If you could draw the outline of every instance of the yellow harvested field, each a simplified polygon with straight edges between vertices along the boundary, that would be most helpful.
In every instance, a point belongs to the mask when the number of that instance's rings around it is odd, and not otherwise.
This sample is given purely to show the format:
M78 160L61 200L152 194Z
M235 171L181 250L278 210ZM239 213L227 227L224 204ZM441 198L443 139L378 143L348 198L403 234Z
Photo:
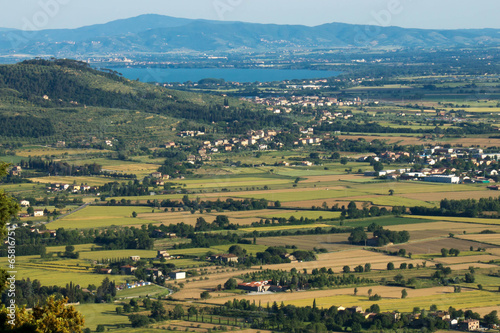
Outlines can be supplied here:
M464 239L470 240L487 243L490 244L500 245L500 233L495 234L482 234L462 235L458 236L459 238ZM500 229L496 228L492 228L491 230L493 230L497 232L500 232Z
M310 270L323 267L330 268L335 272L340 272L344 266L349 265L353 270L355 266L370 263L372 270L386 270L388 262L393 262L397 268L401 262L418 264L422 263L418 259L417 261L407 258L391 256L380 253L373 252L365 250L347 250L345 251L321 254L317 255L317 261L303 262L285 264L267 265L264 268L273 269L278 269L289 270L294 267L298 270L306 269Z
M463 264L450 265L449 267L453 270L466 270L471 266L472 266L477 269L479 268L492 269L498 269L498 266L493 264L477 263L461 263Z
M201 214L198 212L192 213L188 211L182 211L154 213L144 213L138 214L138 218L165 224L172 224L183 223L195 226L197 218L201 217L210 223L215 220L218 215L227 215L231 223L247 226L254 222L258 222L263 219L275 217L279 218L281 217L288 218L291 216L298 218L302 217L306 218L316 219L321 216L325 219L340 217L340 212L305 211L275 210L277 209L264 209L262 210L236 211L232 212L214 212Z
M107 165L103 166L103 171L122 173L126 173L145 174L157 171L160 165L156 164L141 163L131 162L126 162L124 160L122 164L115 165L115 164L111 165Z
M38 182L46 184L53 183L60 183L73 184L74 181L77 185L84 184L91 186L101 186L108 183L116 181L120 182L124 179L118 179L106 177L94 177L90 176L80 177L73 177L67 176L69 177L59 176L50 176L46 177L42 177L30 178L30 180L34 182Z
M458 222L447 222L438 221L434 222L412 224L387 226L386 228L395 231L401 231L406 230L410 232L415 231L436 231L436 237L443 233L446 235L450 233L454 233L458 237L462 238L462 235L465 230L466 234L470 233L478 233L486 229L496 230L500 231L500 227L493 226L489 226L474 224Z
M461 251L469 251L470 247L477 249L477 247L484 247L484 245L480 243L454 238L445 237L447 238L439 238L432 240L427 240L394 245L387 247L392 251L396 251L400 249L405 249L407 253L420 254L434 254L441 253L441 249L444 248L449 249L453 248L457 249Z
M381 311L392 311L411 312L415 306L424 309L429 309L431 304L437 305L438 309L447 309L451 306L456 308L475 307L486 306L484 307L498 306L500 302L498 296L494 293L482 291L473 291L463 288L461 293L453 293L453 291L441 290L433 290L436 288L429 288L431 289L407 290L409 296L404 299L397 297L382 298L381 300L376 302L380 307ZM367 296L356 296L352 295L344 295L316 298L316 305L322 307L330 307L333 305L340 305L346 307L355 305L360 306L364 309L368 308L374 302L369 300ZM300 300L284 301L286 304L290 304L298 306L311 306L314 298ZM417 292L415 296L414 290Z
M474 255L472 256L467 256L451 257L435 258L434 261L448 265L454 264L469 263L480 263L478 262L486 263L492 260L499 260L500 256L490 255Z
M443 199L457 200L466 199L476 199L494 197L499 196L491 191L485 189L481 191L472 191L450 192L441 192L419 193L414 193L402 194L401 196L406 198L418 200L435 201L439 201Z
M337 251L355 248L359 248L359 246L351 245L348 241L349 234L328 234L324 235L311 235L291 236L269 237L257 238L257 244L271 246L284 246L292 244L295 245L300 249L307 250L312 250L315 248L325 248L329 251Z
M426 219L442 221L458 222L471 223L489 225L500 225L500 219L486 218L478 218L458 217L436 216L423 216L413 215L409 215L406 217L415 218Z
M210 274L206 276L209 277L209 280L201 280L191 281L187 283L185 281L185 287L178 292L175 293L175 298L183 300L199 300L201 292L206 291L211 291L219 284L224 285L225 282L230 278L252 272L254 270L235 270L227 268L224 268L224 272ZM225 270L229 270L229 272L225 272ZM240 282L242 280L236 279Z
M493 311L498 311L496 312L500 313L500 306L492 306L488 307L482 307L468 308L464 308L463 311L470 310L477 313L478 313L483 317Z
M261 295L257 294L216 298L208 302L218 304L223 304L229 300L235 299L244 299L255 300L257 304L259 301L263 304L272 303L275 301L279 304L282 302L299 306L311 306L315 298L317 306L321 307L328 308L334 305L339 306L353 306L358 301L362 304L368 302L368 290L372 289L372 294L378 294L386 299L401 299L401 291L406 288L387 286L368 286L366 287L358 287L357 297L353 295L353 288L291 292L267 294ZM448 294L453 293L453 287L433 287L435 288L417 289L406 289L408 293L408 298L412 298L422 296L428 296ZM341 296L348 296L353 298L348 300L349 304L345 304L346 298ZM370 305L374 303L378 303L383 301L372 302Z
M488 251L488 253L500 256L500 248L489 248Z

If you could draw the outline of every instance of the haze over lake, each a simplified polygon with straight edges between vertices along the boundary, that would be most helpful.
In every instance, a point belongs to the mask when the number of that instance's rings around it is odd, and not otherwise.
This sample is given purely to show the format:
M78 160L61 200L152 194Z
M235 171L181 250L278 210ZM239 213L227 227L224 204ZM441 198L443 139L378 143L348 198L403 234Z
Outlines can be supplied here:
M213 68L177 68L173 69L167 68L121 68L117 67L112 69L120 73L125 77L132 80L138 79L143 82L185 82L189 81L196 82L205 78L209 78L224 79L225 81L246 82L266 82L299 79L305 79L324 78L336 76L341 72L333 71L301 70L258 69Z

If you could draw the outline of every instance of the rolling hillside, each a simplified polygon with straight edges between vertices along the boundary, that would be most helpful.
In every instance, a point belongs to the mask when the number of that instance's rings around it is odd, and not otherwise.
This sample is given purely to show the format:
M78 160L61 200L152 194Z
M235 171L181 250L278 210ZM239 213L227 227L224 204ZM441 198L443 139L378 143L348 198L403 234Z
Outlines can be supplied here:
M170 90L159 86L128 80L112 72L104 72L90 68L86 63L69 60L32 60L12 65L0 65L0 125L0 136L6 138L46 138L50 143L56 140L67 140L114 137L129 142L131 139L157 141L161 142L182 130L209 130L214 123L221 124L237 121L237 125L232 125L232 130L246 131L250 127L272 122L274 116L255 110L252 106L230 98L230 108L224 108L224 97Z

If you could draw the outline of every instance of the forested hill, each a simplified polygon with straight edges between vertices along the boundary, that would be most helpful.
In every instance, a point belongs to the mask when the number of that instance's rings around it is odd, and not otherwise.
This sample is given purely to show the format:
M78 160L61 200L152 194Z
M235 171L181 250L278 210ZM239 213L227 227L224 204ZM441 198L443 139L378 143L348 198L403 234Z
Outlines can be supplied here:
M126 135L135 135L131 127L148 127L151 135L155 134L154 127L161 124L163 127L178 123L190 122L201 127L219 123L231 123L232 131L241 131L271 123L281 122L281 118L254 110L254 106L235 100L229 99L230 108L224 107L224 97L170 90L163 87L125 79L114 72L99 71L82 62L56 59L48 60L37 59L26 61L13 65L0 65L0 124L7 123L14 126L1 126L0 137L36 137L57 135L66 136L70 133L80 133L86 130L93 132L99 130L101 135L113 133L120 122ZM146 135L144 128L136 134ZM151 125L143 119L153 119Z
M150 85L128 80L112 72L99 71L91 68L87 63L62 59L44 60L38 59L24 61L18 64L0 66L0 88L3 96L11 95L23 100L43 107L90 106L126 109L142 109L149 112L168 113L175 116L190 117L188 112L211 105L217 109L218 100L209 96L178 92Z

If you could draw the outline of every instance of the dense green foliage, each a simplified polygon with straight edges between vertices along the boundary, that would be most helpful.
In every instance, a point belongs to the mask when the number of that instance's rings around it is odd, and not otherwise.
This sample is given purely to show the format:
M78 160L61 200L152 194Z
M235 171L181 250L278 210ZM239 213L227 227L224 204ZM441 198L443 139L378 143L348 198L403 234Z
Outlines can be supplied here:
M23 116L18 116L12 117L0 116L0 136L7 137L15 137L36 138L44 136L50 136L56 132L52 123L49 119L29 117Z

